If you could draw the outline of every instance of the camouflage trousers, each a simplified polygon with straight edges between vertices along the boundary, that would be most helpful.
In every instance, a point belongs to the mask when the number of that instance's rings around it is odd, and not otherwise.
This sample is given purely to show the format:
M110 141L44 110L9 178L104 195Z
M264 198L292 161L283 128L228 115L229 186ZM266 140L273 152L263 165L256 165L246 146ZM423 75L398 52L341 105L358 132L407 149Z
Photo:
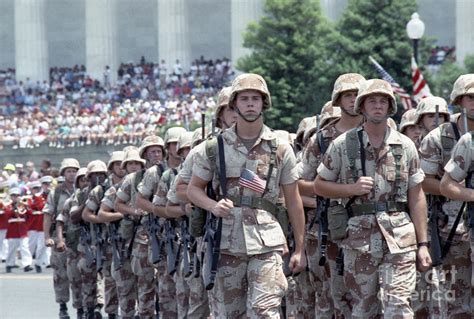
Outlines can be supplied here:
M441 306L440 318L472 318L474 306L472 287L472 271L471 250L469 241L455 241L451 246L449 251L443 261L442 267L440 271L439 278L440 294L431 297L439 300Z
M183 263L181 258L178 268L173 277L175 284L176 289L177 309L178 318L186 318L188 314L189 306L189 301L190 289L187 280L184 275Z
M138 280L137 284L138 290L138 311L141 318L151 318L155 312L155 271L149 260L148 244L145 244L135 241L133 245L131 261L131 266L132 272L136 275Z
M282 314L284 313L287 319L288 318L296 318L297 309L296 298L296 283L293 277L289 276L288 278L287 276L288 288L285 296L282 300L281 306Z
M137 282L138 282L136 275L132 272L130 258L124 258L122 267L115 271L115 266L112 262L112 276L115 280L120 308L120 317L124 319L130 319L134 317L135 313L136 305L138 298Z
M296 310L294 314L295 318L302 318L306 319L316 318L316 293L310 281L310 275L309 271L305 270L293 277L296 286L294 293L295 310Z
M81 244L78 246L80 253L80 259L78 264L78 268L81 275L82 284L83 302L83 307L90 308L94 307L99 303L103 304L103 294L102 297L102 301L101 303L98 297L98 292L100 295L100 291L97 289L98 285L98 279L95 262L89 267L86 260L85 254L81 252L85 250Z
M65 303L69 302L70 297L70 293L69 289L70 285L67 274L67 270L66 266L67 262L67 255L66 251L60 252L53 248L52 253L50 260L50 263L53 269L53 282L55 294L55 298L57 303Z
M212 314L214 318L241 318L246 316L250 318L260 318L264 317L275 318L280 318L280 311L281 301L287 290L288 284L283 272L282 263L282 258L278 252L270 252L262 254L249 256L237 256L221 253L214 287L211 291L211 296L210 301Z
M319 266L320 253L319 242L316 236L308 232L305 239L306 243L306 253L308 262L309 276L310 283L316 294L315 318L332 319L334 312L334 306L331 294L330 285L330 271L328 262L323 266Z
M415 313L415 318L420 319L427 319L444 318L440 315L442 312L442 306L441 299L436 296L440 296L441 292L439 284L440 273L442 273L441 266L434 267L427 271L420 273L418 271L415 292L412 298L412 306Z
M83 308L82 299L82 282L81 275L78 268L78 264L80 259L80 253L69 248L68 247L67 252L67 262L66 266L67 270L67 277L70 283L72 295L72 304L75 309Z
M205 289L202 277L200 272L197 274L193 273L186 279L188 283L189 289L189 298L188 317L189 319L194 318L205 318L209 317L210 313L209 303L208 296L208 291ZM201 262L199 256L201 256L202 237L196 239L196 252L192 253L190 258L194 258L195 255L199 257L193 261Z
M157 266L157 271L158 289L157 294L159 298L160 318L177 318L178 314L178 308L176 294L176 284L173 277L169 275L167 269L166 264L166 260L162 260Z
M111 266L112 268L112 250L110 244L106 248L105 259L103 263L103 267L102 272L104 279L104 300L105 302L104 307L104 311L108 314L118 314L118 296L116 283L112 275Z
M410 304L412 296L415 290L416 280L416 252L414 251L396 254L390 254L385 243L383 256L374 256L369 253L348 249L344 249L344 280L353 298L353 311L352 318L356 319L360 318L366 319L379 318L383 307L384 313L382 318L415 318ZM383 296L379 293L383 290Z

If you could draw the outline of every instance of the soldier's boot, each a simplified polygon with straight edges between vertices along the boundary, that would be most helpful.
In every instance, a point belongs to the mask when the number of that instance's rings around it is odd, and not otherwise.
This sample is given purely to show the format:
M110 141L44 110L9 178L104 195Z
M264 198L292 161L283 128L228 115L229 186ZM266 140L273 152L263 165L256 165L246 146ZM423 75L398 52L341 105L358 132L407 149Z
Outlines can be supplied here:
M97 319L102 319L102 316L101 311L102 305L98 304L94 309L94 317L92 318Z
M87 308L86 319L95 319L94 310L96 309L93 307L89 307Z
M62 303L60 304L59 317L61 319L69 319L68 311L66 303Z
M77 319L85 319L85 315L84 310L83 308L79 308L78 310L77 308Z

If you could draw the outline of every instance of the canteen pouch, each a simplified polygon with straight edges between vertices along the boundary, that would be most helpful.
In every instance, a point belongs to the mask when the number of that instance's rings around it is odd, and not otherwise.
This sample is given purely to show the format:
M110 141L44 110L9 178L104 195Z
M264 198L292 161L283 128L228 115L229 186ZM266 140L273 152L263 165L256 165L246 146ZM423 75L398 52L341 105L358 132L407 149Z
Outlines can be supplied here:
M134 232L135 222L132 220L128 218L124 218L120 223L119 232L120 236L124 239L126 240L130 240L132 237Z
M328 208L328 225L329 235L332 241L341 240L346 237L346 231L348 223L349 217L348 213L345 207L340 204L336 205Z

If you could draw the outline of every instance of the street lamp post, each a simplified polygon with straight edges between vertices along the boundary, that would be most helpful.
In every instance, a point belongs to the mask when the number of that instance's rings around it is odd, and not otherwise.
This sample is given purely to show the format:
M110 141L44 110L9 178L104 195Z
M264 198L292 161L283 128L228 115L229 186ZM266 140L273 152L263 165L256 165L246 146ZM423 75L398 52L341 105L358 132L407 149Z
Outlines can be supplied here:
M425 30L425 26L424 22L420 19L419 15L416 12L412 14L411 19L407 24L406 26L406 30L409 38L411 39L413 43L414 57L415 60L418 64L418 44L419 40L423 35Z

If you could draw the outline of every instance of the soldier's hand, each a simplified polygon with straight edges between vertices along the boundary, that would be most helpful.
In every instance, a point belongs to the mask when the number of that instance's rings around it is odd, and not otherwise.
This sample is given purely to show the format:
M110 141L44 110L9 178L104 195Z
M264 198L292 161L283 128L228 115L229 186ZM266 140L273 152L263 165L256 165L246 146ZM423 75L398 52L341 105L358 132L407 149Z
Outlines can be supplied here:
M225 217L229 215L231 211L231 210L234 206L233 207L233 203L231 200L224 198L217 202L216 204L212 210L211 211L215 216L220 217Z
M370 193L374 185L374 180L372 177L366 176L361 176L353 186L353 191L354 189L353 195L359 196L364 195Z
M49 238L45 240L45 243L46 247L53 247L54 245L54 240L50 238Z
M423 272L427 270L431 267L432 262L428 247L424 246L422 246L418 248L417 253L417 267L420 272Z
M62 240L60 240L56 245L56 250L60 252L61 252L65 251L66 247L65 242Z
M301 272L305 270L306 268L306 257L304 253L305 252L299 253L294 252L290 259L289 266L289 268L293 274L296 274Z

